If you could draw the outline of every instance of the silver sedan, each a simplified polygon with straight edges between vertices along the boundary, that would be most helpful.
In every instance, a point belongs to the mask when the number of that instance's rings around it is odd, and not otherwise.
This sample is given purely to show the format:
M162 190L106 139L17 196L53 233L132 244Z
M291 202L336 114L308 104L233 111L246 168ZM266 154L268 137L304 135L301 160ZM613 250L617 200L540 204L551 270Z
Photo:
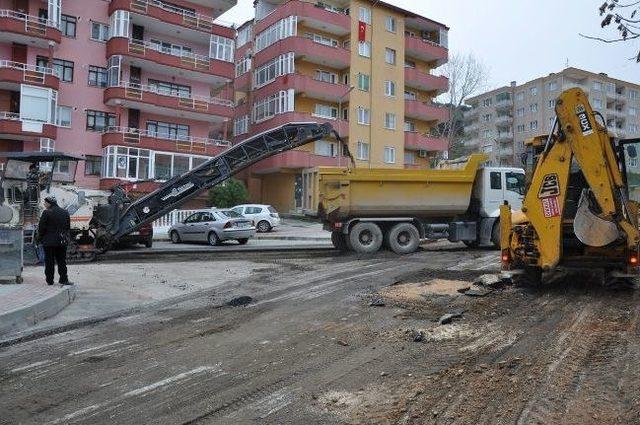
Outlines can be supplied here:
M218 245L223 241L232 240L236 240L242 245L246 244L250 238L255 235L256 229L253 221L244 217L233 210L219 209L197 211L189 216L182 222L173 225L169 230L169 237L174 244L185 242L206 242L213 246Z

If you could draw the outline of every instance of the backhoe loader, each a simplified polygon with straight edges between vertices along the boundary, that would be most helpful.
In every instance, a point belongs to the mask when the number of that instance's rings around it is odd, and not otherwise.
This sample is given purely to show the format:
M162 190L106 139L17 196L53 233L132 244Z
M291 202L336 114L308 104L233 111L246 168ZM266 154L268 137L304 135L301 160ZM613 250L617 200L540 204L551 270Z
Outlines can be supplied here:
M638 275L640 237L638 223L638 187L640 183L640 170L638 166L637 149L640 139L616 140L607 131L606 122L600 113L593 111L584 92L579 88L564 91L556 101L556 118L553 128L531 163L534 167L521 210L512 210L510 205L502 205L500 219L501 241L501 257L503 270L510 271L515 283L538 284L542 281L542 273L562 269L599 271L606 284L633 281Z

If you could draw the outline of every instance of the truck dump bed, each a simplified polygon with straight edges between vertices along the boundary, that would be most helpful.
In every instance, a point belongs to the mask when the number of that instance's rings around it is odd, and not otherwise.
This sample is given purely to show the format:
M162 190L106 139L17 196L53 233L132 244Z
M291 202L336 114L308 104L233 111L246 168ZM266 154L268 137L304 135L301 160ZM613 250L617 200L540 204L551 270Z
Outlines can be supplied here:
M353 217L391 217L408 216L425 218L436 217L452 217L465 213L469 207L474 181L480 165L486 160L486 155L474 154L469 157L465 164L456 164L455 169L373 169L365 168L351 169L328 167L319 167L307 170L303 173L303 198L305 213L330 222L340 221Z

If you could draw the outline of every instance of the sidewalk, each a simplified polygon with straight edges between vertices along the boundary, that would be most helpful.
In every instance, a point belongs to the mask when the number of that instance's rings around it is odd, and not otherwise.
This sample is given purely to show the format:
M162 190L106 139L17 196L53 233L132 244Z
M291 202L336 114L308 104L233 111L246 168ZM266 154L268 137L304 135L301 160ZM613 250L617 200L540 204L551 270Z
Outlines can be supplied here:
M25 276L25 282L21 284L0 284L0 336L15 332L27 328L55 315L71 303L75 298L76 290L75 286L63 286L57 285L49 286L44 283L44 276L41 280L30 276Z

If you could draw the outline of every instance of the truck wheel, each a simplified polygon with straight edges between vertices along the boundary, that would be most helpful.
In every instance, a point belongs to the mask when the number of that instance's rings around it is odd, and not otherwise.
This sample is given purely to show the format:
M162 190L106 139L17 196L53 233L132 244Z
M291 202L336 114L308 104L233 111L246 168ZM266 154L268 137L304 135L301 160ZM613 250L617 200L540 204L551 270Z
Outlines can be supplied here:
M346 242L346 238L344 234L343 234L339 231L332 231L331 234L331 240L334 247L340 251L347 251L348 247Z
M514 285L519 286L537 287L541 285L542 281L542 270L538 267L526 267L522 273L516 274L512 276L512 281Z
M500 249L500 241L501 237L500 233L500 222L498 221L497 220L492 229L491 237L491 241L495 249Z
M358 253L374 253L378 251L382 245L383 239L383 235L379 226L374 223L356 223L350 231L348 236L350 244L353 250Z
M394 252L398 254L408 254L416 251L420 243L420 235L418 229L413 224L407 223L399 223L392 227L386 235L387 246Z

